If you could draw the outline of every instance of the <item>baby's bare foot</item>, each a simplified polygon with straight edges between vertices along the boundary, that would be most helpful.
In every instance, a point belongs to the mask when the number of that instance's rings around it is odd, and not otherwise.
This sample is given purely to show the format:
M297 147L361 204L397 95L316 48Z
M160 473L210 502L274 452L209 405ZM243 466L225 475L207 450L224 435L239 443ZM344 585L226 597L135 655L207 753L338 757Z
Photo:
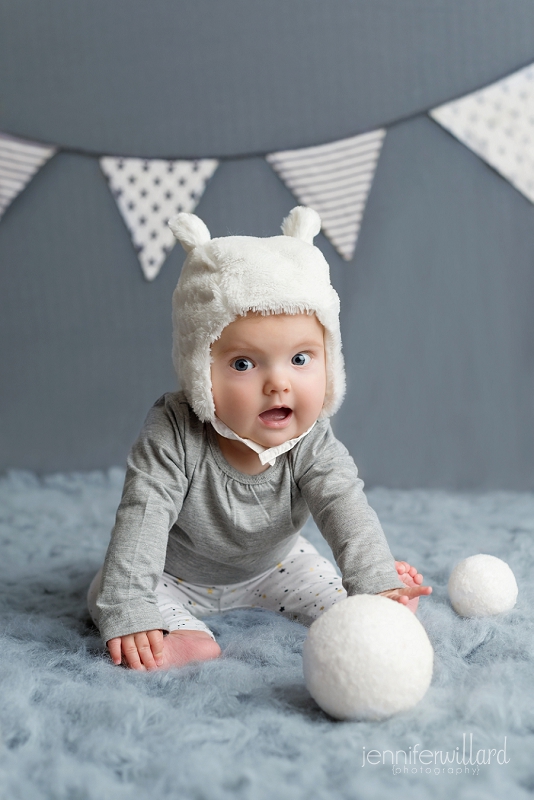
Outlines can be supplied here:
M167 669L174 666L182 666L193 661L202 661L217 658L221 652L219 645L206 632L193 630L177 630L169 633L163 640L163 662L160 669Z

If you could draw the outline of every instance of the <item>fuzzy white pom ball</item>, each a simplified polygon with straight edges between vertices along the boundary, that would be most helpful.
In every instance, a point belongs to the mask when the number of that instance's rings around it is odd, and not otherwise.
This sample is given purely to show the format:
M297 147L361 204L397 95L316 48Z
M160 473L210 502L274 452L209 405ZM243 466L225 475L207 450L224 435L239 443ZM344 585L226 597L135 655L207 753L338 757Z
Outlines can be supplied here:
M492 615L508 611L516 604L518 589L515 577L507 563L496 557L485 554L478 554L469 557L457 564L451 574L448 584L448 592L453 607L458 614L465 617L479 617Z
M356 595L343 600L336 604L313 623L304 644L303 661L305 683L311 695L322 709L333 717L344 720L378 720L413 707L424 695L430 684L433 666L433 650L425 630L412 612L404 606L388 598L375 595Z

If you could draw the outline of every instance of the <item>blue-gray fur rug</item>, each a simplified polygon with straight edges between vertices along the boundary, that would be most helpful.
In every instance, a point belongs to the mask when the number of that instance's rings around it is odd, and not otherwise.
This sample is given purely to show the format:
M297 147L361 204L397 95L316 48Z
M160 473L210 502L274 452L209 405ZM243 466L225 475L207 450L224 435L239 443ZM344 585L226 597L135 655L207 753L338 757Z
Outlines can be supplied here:
M534 551L534 495L505 493L483 495L375 490L368 495L380 516L395 557L415 563L435 589L431 598L422 598L418 614L435 648L435 669L431 689L415 709L380 723L342 723L333 721L316 706L303 684L301 654L306 628L264 611L233 612L212 619L224 656L216 661L160 673L141 674L112 665L84 607L88 583L103 559L123 481L120 469L104 473L60 475L39 479L28 473L14 472L0 480L1 608L3 619L1 644L0 789L1 800L137 800L147 798L322 800L388 798L523 799L534 792L534 592L532 582ZM447 578L456 561L481 551L506 559L514 571L520 588L517 606L509 614L489 619L461 619L451 610L446 591ZM328 549L313 525L304 533L326 554ZM487 761L491 750L491 764L471 765L461 761Z

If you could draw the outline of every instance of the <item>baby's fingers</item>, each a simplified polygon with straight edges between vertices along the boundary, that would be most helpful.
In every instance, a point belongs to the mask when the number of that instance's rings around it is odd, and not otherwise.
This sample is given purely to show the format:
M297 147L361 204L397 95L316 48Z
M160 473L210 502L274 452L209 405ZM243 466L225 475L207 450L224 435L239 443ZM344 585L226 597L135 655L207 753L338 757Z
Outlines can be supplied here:
M404 575L409 576L418 584L422 583L423 577L417 570L416 568L405 561L395 561L395 566L398 574L401 578Z
M143 671L146 669L141 660L136 640L136 638L145 634L133 634L122 637L122 650L125 661L130 668Z
M107 646L112 660L115 665L121 665L121 637L117 637L112 639L107 642Z
M154 658L150 641L148 636L148 632L143 632L141 633L135 634L135 642L140 660L144 668L149 670L158 668Z
M152 630L147 632L147 636L150 644L153 657L157 666L162 666L163 662L163 634L161 630Z
M432 588L429 586L414 586L412 587L407 587L403 590L398 591L403 593L401 594L409 599L425 595L428 595L432 593Z
M407 586L403 589L394 589L379 593L380 594L403 604L407 604L408 601L424 595L428 595L432 593L432 588L428 586Z

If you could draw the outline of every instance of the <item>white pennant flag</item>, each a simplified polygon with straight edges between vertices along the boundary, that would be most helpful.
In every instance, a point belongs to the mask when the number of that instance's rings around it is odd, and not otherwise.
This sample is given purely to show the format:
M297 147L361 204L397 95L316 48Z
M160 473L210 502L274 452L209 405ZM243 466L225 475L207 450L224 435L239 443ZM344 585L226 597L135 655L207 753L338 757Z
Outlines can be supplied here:
M101 157L100 163L130 234L144 274L148 281L157 276L165 259L176 243L174 236L167 224L169 218L182 211L193 212L205 190L206 185L218 166L218 161L214 159L186 160L171 160L116 157Z
M0 132L0 219L8 207L27 185L35 174L56 152L57 148L17 138Z
M352 260L365 207L386 131L382 128L371 132L328 144L269 154L266 159L302 205L313 207L321 215L323 231L344 259Z
M534 65L529 65L504 79L454 101L436 108L429 112L430 116L483 159L510 182L532 202L534 202Z

